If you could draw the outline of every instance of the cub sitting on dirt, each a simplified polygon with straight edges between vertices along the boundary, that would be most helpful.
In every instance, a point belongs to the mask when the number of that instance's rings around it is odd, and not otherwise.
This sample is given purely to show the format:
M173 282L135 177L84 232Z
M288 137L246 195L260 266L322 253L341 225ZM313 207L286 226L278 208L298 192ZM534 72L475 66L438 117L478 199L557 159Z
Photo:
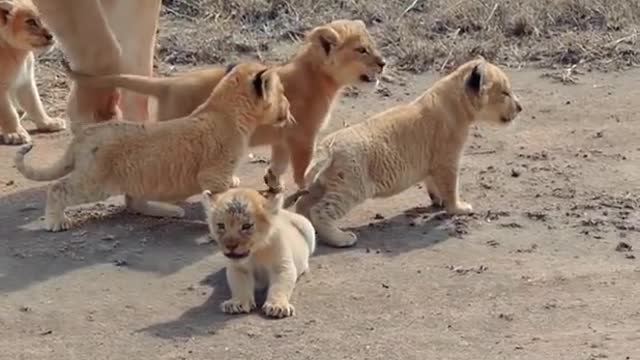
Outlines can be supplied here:
M148 200L177 201L199 193L204 189L217 193L237 185L238 181L233 175L239 161L246 151L249 137L258 125L269 124L283 126L294 122L289 110L289 105L277 72L257 63L244 63L233 68L214 89L209 99L189 117L160 123L145 124L128 122L114 122L88 125L77 134L68 147L63 157L50 167L37 170L24 163L24 156L33 148L28 145L19 150L15 159L16 168L27 178L40 181L54 180L70 173L68 177L53 183L48 192L45 214L46 228L51 231L67 230L72 224L63 211L67 206L103 200L113 195L126 194L132 201L134 209L151 216L184 216L183 210L173 205L147 202Z
M459 199L458 189L459 163L470 126L479 121L506 125L510 123L522 109L505 73L496 66L479 57L462 65L453 72L440 80L413 102L391 108L357 125L337 131L323 139L304 178L308 186L306 194L300 192L291 196L302 196L296 205L297 211L309 218L318 232L320 240L337 247L352 246L357 240L355 233L340 231L335 222L357 205L369 198L388 197L399 193L423 180L434 203L444 206L450 214L471 213L473 207Z
M277 69L284 85L286 94L291 103L291 111L297 121L296 125L283 130L265 126L259 127L251 138L251 146L272 145L271 164L265 175L265 182L272 189L281 191L282 185L280 178L286 171L291 160L295 182L299 187L303 185L305 171L310 163L318 134L329 118L332 105L341 89L348 85L359 84L376 84L383 70L385 63L363 22L359 20L338 20L312 29L306 36L304 43L292 60ZM76 81L92 87L121 87L151 95L157 98L159 121L187 115L204 100L223 74L223 68L212 68L166 78L158 78L129 75L113 75L92 77L70 74Z
M31 138L20 122L20 118L14 106L14 99L41 131L59 131L65 129L66 125L63 119L49 117L44 108L37 89L34 72L36 60L33 51L43 51L49 49L55 41L49 29L41 23L40 16L37 9L30 0L0 0L0 129L2 133L2 139L5 144L21 144L30 142Z
M308 270L308 259L315 250L315 231L310 221L298 214L283 209L283 195L269 192L266 198L254 189L236 188L216 195L206 189L202 195L202 202L211 234L229 260L226 270L227 280L233 296L221 305L222 311L232 314L249 312L256 307L254 292L256 287L261 288L268 286L268 294L262 309L267 316L280 318L294 315L294 307L288 302L298 278Z

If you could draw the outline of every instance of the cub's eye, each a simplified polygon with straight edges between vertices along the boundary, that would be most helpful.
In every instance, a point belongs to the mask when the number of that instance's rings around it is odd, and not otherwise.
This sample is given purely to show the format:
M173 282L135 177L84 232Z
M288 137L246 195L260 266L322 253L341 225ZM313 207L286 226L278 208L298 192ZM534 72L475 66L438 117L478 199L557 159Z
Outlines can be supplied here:
M242 225L242 230L249 230L253 228L253 224L251 223L246 223Z
M355 49L355 51L362 54L366 54L368 52L366 48L362 47L359 47Z
M225 230L225 224L223 223L217 223L217 226L218 230Z
M38 24L36 20L32 18L26 20L26 24L32 27L38 27Z

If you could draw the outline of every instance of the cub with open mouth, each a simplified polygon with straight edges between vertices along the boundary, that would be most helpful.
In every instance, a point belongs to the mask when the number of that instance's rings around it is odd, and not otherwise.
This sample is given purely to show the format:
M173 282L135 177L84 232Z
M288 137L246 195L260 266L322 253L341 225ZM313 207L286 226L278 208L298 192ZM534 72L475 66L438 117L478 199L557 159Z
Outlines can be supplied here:
M283 197L281 193L275 194L269 191L265 197L256 190L244 188L236 188L216 195L206 189L203 193L201 201L205 212L211 235L217 242L228 262L226 273L232 297L221 305L223 311L230 314L248 313L256 307L254 295L255 288L263 288L268 286L267 298L262 308L265 315L277 318L292 316L295 310L289 301L298 278L307 271L309 258L315 249L315 231L309 220L296 213L283 209Z

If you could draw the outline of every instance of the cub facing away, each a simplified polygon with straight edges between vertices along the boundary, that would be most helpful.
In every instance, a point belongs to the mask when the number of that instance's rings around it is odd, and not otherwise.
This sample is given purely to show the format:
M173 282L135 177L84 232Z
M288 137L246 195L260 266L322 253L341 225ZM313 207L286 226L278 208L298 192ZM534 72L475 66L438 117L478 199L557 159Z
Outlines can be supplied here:
M5 144L21 144L31 142L31 137L20 123L21 119L16 110L14 100L37 126L38 130L45 131L59 131L66 128L64 119L51 118L46 112L41 101L36 84L34 71L36 62L34 52L47 50L56 42L46 26L42 24L38 10L30 0L0 0L0 129L2 133L2 139Z
M236 188L216 195L206 189L202 195L202 202L211 234L228 260L226 271L227 280L231 291L231 298L220 305L223 311L231 314L251 312L256 306L254 295L255 289L268 287L267 297L262 309L267 316L280 318L294 315L294 308L289 301L298 278L308 270L309 257L315 250L316 243L314 227L305 217L282 208L283 198L282 193L276 194L270 193L266 198L254 189Z
M237 164L246 151L250 135L258 125L267 124L283 126L293 122L281 82L275 71L257 63L244 63L238 65L228 73L213 91L209 99L189 117L160 123L146 123L116 122L88 125L75 136L62 158L48 168L38 169L24 163L24 156L33 148L29 144L17 152L15 162L17 169L27 178L39 181L52 180L69 175L51 185L48 191L45 218L47 229L53 231L67 230L72 224L63 212L67 206L103 200L113 195L125 194L132 210L154 216L184 216L183 210L173 205L148 202L153 201L178 201L199 193L204 189L218 193L238 184L234 174Z
M337 131L324 138L306 175L308 189L295 206L297 211L309 218L318 232L320 240L337 247L351 246L358 240L354 233L341 231L335 223L354 207L370 198L388 197L399 193L419 182L423 181L433 202L444 207L450 214L460 214L472 212L472 206L460 200L458 191L459 165L464 145L471 125L479 121L504 125L511 123L522 109L508 78L502 70L480 57L462 65L450 74L439 80L428 90L412 102L388 109L357 125Z
M291 111L297 122L295 126L278 129L266 126L259 127L251 138L251 146L272 145L271 163L265 175L265 182L272 189L279 190L283 187L280 179L292 162L294 182L300 187L303 183L305 171L311 160L318 133L329 119L332 105L341 90L347 85L376 84L386 62L380 54L363 21L342 19L314 28L307 34L301 47L292 59L278 68L287 97L291 103ZM70 74L76 81L91 86L120 87L154 96L158 104L158 120L165 120L187 115L202 102L224 73L224 68L211 68L165 78L144 77L128 74L90 77L79 74Z

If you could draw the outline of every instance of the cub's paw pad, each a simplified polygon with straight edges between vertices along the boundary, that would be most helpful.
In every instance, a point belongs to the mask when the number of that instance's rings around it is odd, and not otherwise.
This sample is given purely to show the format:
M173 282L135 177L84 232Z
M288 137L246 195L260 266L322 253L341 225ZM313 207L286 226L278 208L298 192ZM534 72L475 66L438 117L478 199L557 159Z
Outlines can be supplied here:
M232 188L236 188L240 186L240 179L236 176L232 176L231 187Z
M255 302L251 301L239 301L232 299L225 301L221 304L221 309L224 313L231 314L235 314L250 313L256 307Z
M354 232L348 231L338 231L330 237L326 237L325 240L326 243L331 246L341 248L354 246L358 239L358 237Z
M68 217L64 216L61 220L57 221L51 220L47 220L46 223L46 229L51 232L59 232L69 230L72 226L72 222Z
M66 123L64 119L58 118L50 118L40 123L42 124L37 124L37 126L38 130L48 132L53 132L60 131L66 129Z
M471 214L473 211L473 206L468 203L461 201L453 208L448 210L448 212L452 214L457 215Z
M264 182L269 188L270 191L275 193L279 193L283 191L284 191L284 185L280 180L269 168L263 178Z
M283 318L293 316L295 313L295 308L290 303L286 301L276 302L272 302L266 301L262 308L265 315L269 317L276 318Z

